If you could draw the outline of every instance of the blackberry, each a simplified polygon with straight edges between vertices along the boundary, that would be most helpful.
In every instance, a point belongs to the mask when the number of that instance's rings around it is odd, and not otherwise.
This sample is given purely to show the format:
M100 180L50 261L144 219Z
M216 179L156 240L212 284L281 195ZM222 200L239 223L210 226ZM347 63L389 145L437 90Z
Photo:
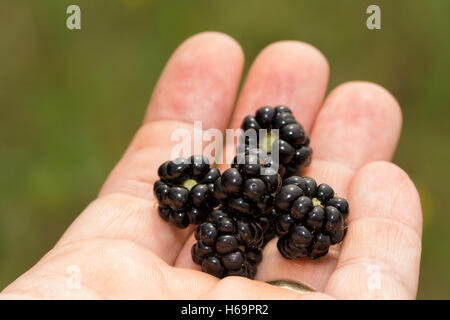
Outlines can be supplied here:
M323 184L317 185L314 179L307 177L302 178L297 176L291 176L283 181L282 187L275 200L275 209L277 213L272 225L279 237L277 245L280 252L286 259L293 259L306 256L312 259L317 259L327 254L330 246L339 243L344 239L347 227L346 222L349 212L348 202L343 198L335 197L334 191L328 184Z
M274 108L266 106L257 110L254 116L248 115L242 123L241 128L245 131L240 140L240 144L238 147L238 153L242 153L254 148L259 148L271 154L273 149L277 149L279 157L273 160L279 167L278 171L282 178L295 175L298 170L309 165L311 161L312 150L309 146L310 140L308 136L299 122L294 117L291 110L285 106L278 106ZM266 129L266 133L262 132L260 137L259 129Z
M236 156L230 168L224 171L221 176L215 181L214 188L216 198L222 203L223 207L229 210L242 215L255 218L272 213L274 206L274 198L276 194L281 186L281 177L274 169L270 167L270 157L260 150L254 149L243 154Z
M194 262L202 267L202 271L220 278L228 276L241 276L253 279L257 270L257 265L262 259L262 248L264 240L263 229L260 224L252 220L232 213L224 210L219 209L213 211L209 216L207 221L199 225L195 232L195 238L197 241L193 246L191 250L192 258Z
M194 155L188 158L178 158L172 161L165 161L158 169L159 180L154 183L154 194L158 201L158 210L159 214L164 220L169 222L179 228L185 228L190 224L198 224L204 221L208 215L218 204L218 202L214 195L214 183L220 176L220 171L216 168L211 168L208 160L206 157Z
M279 158L273 160L278 166L281 177L288 177L296 174L300 169L309 165L311 161L312 154L312 150L309 146L310 140L300 123L297 122L289 108L285 106L278 106L274 108L268 106L264 106L257 110L255 116L250 115L245 118L241 126L244 132L240 139L240 144L238 147L238 153L243 153L253 148L258 148L263 150L269 154L274 150L278 150ZM261 138L259 129L266 129L265 135L261 131Z

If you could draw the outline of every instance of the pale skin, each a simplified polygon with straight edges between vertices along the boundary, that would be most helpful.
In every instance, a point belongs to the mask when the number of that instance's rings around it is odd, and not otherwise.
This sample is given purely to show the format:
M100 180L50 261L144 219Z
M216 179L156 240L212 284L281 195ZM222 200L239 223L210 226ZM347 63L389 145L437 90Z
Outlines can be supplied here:
M237 97L244 61L243 51L235 40L221 33L207 32L190 37L174 52L163 71L151 97L144 121L125 153L106 181L97 197L72 224L55 246L38 263L3 290L2 298L166 299L414 299L417 293L421 248L422 217L420 200L416 188L406 173L390 162L400 136L402 117L398 103L388 91L376 84L365 82L348 82L337 87L325 98L329 72L329 66L324 56L311 45L295 41L284 41L270 44L255 59ZM326 257L315 261L304 259L286 260L277 252L275 239L267 245L255 281L233 276L220 280L202 272L191 260L190 249L194 242L193 227L180 230L163 221L157 214L152 185L157 178L157 167L170 157L171 148L176 142L170 141L170 132L178 127L192 131L193 120L203 120L203 128L238 128L245 115L254 113L259 106L280 104L289 106L310 136L314 152L312 165L303 173L319 181L330 184L339 195L348 199L350 206L348 234L341 246L335 246ZM272 286L264 282L277 279L287 279L306 284L316 291L305 294ZM67 286L69 266L76 266L80 271L80 288Z

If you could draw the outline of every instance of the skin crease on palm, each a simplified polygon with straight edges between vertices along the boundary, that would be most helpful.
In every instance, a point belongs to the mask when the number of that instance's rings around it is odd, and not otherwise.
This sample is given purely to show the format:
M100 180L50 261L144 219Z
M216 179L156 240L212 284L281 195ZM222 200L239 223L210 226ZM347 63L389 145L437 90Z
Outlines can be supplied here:
M237 98L244 62L244 55L238 43L227 35L214 32L205 32L191 37L179 46L166 65L151 97L144 121L125 153L106 181L98 196L77 218L57 243L38 263L2 291L2 298L95 299L400 299L414 299L417 292L421 251L422 216L420 200L416 189L406 173L390 162L400 134L402 118L398 103L388 91L376 84L365 82L348 82L337 87L325 98L329 72L329 67L325 57L311 45L296 41L283 41L271 44L260 53L251 66L240 93ZM152 184L157 178L157 167L170 157L171 147L178 142L170 142L170 133L178 127L193 131L193 120L203 120L203 128L238 128L245 115L254 113L259 106L280 104L288 105L310 136L313 149L313 162L304 174L331 185L338 194L348 199L350 206L349 226L347 236L341 245L333 247L326 257L313 261L305 259L285 260L277 251L275 238L267 245L255 281L233 276L220 280L202 272L191 260L190 249L194 241L192 227L181 231L163 221L157 214ZM309 285L315 292L304 294L266 284L265 280L287 279ZM75 288L66 285L70 265L79 268L81 285ZM378 285L368 285L375 271Z

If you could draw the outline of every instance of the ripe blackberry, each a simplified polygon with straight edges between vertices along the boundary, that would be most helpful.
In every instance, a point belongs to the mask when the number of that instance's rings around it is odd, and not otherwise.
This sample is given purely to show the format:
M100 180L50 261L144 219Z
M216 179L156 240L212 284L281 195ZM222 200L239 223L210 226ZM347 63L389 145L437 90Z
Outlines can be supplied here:
M218 202L214 195L214 183L220 176L219 170L215 168L211 168L208 160L206 157L194 155L188 158L178 158L172 161L166 161L159 167L158 172L160 179L154 183L154 194L158 201L158 210L159 214L164 220L169 222L179 228L185 228L190 224L198 224L204 221L213 208L217 206Z
M242 135L238 149L238 153L242 153L256 147L261 149L268 153L272 153L272 150L278 149L279 159L272 160L279 165L279 173L283 178L295 175L300 169L309 165L311 161L312 154L312 150L309 146L310 140L300 123L296 121L290 109L285 106L278 106L274 108L268 106L264 106L256 111L255 116L250 115L245 118L241 126L244 131L244 135ZM260 129L267 129L266 133L258 131ZM265 135L260 137L260 133Z
M191 250L192 258L194 262L202 267L202 271L220 278L228 276L241 276L253 279L256 273L257 269L256 265L262 260L262 253L261 249L264 239L263 232L263 228L256 222L241 216L220 209L212 212L209 216L208 221L203 223L198 226L195 232L195 237L197 241L193 246Z
M236 156L231 167L223 172L222 176L215 181L214 188L216 198L221 202L224 208L242 215L255 218L272 213L274 206L273 201L276 194L281 186L281 177L274 169L270 167L270 157L260 150L254 149L243 154Z
M279 237L277 245L280 252L286 259L293 259L306 256L312 259L317 259L327 254L330 246L339 243L344 239L346 232L346 222L349 212L348 202L343 198L335 197L333 189L328 184L323 184L317 185L314 179L307 177L302 178L297 176L291 176L283 181L283 185L275 200L275 208L277 215L274 221L274 228Z

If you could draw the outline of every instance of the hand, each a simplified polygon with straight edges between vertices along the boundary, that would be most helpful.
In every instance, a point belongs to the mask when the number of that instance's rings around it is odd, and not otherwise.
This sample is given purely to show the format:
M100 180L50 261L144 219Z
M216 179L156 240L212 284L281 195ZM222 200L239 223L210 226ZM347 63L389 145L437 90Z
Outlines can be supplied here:
M329 73L327 61L321 53L308 44L292 41L275 42L263 50L254 61L240 94L234 112L233 107L243 67L243 53L237 42L222 34L209 32L196 35L184 42L171 57L154 90L143 125L138 131L128 149L107 180L98 196L73 223L55 246L33 267L3 291L3 298L122 298L171 299L285 299L368 298L407 299L416 297L420 262L422 217L419 196L407 174L390 162L401 130L401 112L395 99L381 86L363 82L352 82L341 85L332 91L323 103ZM276 249L276 240L272 240L266 247L255 281L237 277L230 277L220 280L202 272L191 260L190 249L193 243L193 227L184 230L176 229L162 220L157 214L152 185L157 178L157 167L170 157L171 147L176 143L169 140L173 129L184 128L192 133L194 120L203 120L203 128L238 128L245 115L254 113L258 106L279 104L288 105L310 135L314 152L313 162L304 174L330 185L350 203L349 229L342 246L333 248L327 256L316 261L283 259ZM316 292L305 294L272 286L263 281L288 278L312 287Z

